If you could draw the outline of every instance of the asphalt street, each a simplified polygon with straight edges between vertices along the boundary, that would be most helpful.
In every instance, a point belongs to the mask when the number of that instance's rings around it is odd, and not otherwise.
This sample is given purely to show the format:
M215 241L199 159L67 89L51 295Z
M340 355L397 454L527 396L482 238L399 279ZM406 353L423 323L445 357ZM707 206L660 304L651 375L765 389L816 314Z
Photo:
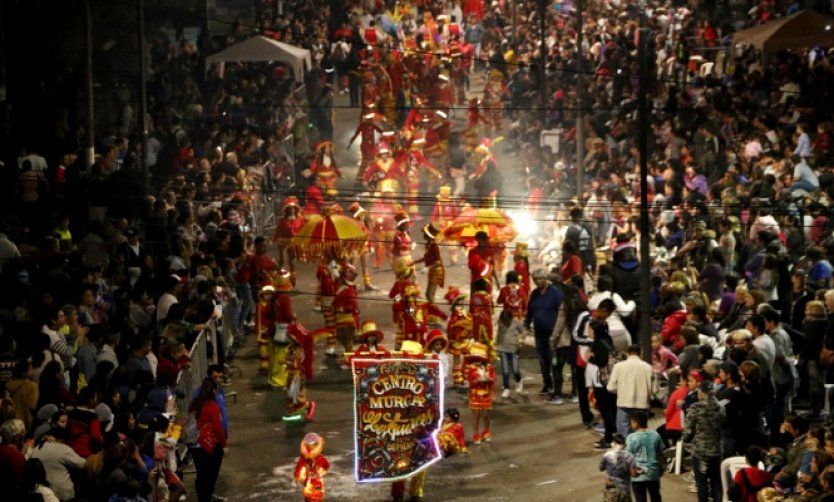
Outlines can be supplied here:
M526 388L525 394L512 393L510 399L501 399L499 384L492 413L493 442L470 446L470 453L445 459L429 469L425 487L425 501L495 501L508 500L545 501L602 501L604 474L597 470L602 453L592 450L600 435L582 426L577 404L549 405L538 392L542 384L531 347L523 349L521 366ZM300 441L306 432L317 432L327 440L324 451L332 466L326 478L326 501L390 501L388 483L356 485L353 478L352 391L349 371L340 370L324 356L323 341L316 346L316 377L308 383L307 396L319 404L313 422L289 424L282 422L286 392L269 388L257 369L257 351L252 335L233 363L240 369L225 390L237 392L237 403L230 399L230 455L224 460L217 492L231 501L303 500L292 476ZM387 293L394 279L390 268L374 272L373 278L380 291L370 292L360 291L361 320L374 319L390 341L394 333ZM357 145L349 152L345 148L358 120L359 109L339 108L348 104L345 96L337 96L335 139L337 158L344 174L345 186L350 191L358 155ZM323 326L323 317L312 309L316 285L313 264L300 265L296 293L292 299L299 320L310 329ZM666 475L661 484L665 499L685 502L696 499L680 476ZM497 149L498 166L504 172L509 194L519 195L524 188L512 157ZM459 408L469 442L472 437L471 414L462 395L448 391L445 406ZM467 291L468 269L460 266L447 269L447 286L455 285ZM419 258L422 251L419 223L412 231ZM426 275L418 274L421 288L425 288ZM463 120L465 110L457 110L457 120Z

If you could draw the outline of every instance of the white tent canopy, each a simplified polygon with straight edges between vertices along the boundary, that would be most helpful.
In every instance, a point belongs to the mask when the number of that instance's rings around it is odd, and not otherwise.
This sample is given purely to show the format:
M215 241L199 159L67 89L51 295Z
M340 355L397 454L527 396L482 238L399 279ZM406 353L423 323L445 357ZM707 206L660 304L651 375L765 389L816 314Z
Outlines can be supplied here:
M307 69L311 69L311 54L309 50L273 40L261 35L259 35L229 47L206 58L207 66L216 63L221 63L221 76L223 72L223 63L231 62L279 61L288 64L293 68L296 82L303 82L305 64Z

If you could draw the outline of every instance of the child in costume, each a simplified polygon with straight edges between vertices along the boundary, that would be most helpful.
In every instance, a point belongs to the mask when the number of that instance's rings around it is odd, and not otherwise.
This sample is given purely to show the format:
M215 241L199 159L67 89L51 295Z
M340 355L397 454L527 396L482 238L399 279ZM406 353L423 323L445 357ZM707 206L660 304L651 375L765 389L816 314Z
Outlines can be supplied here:
M465 361L468 366L467 375L467 380L469 384L469 406L473 416L473 423L474 429L473 442L479 445L482 441L490 442L492 438L490 430L490 421L489 412L492 408L495 376L494 369L489 359L487 346L481 343L472 343ZM484 427L482 432L478 432L482 423Z
M452 306L447 326L447 332L450 344L447 350L452 357L452 378L454 387L460 389L464 387L465 379L463 359L468 352L472 327L472 319L464 303L468 296L464 294L456 287L450 286L444 298Z
M450 356L446 351L448 347L449 343L448 339L445 333L438 329L434 329L428 332L424 346L428 358L436 358L440 360L442 364L442 370L444 387L448 388L451 382L450 375Z
M441 256L439 247L436 241L439 231L434 225L428 224L423 227L422 232L426 240L425 245L425 255L414 263L424 263L428 269L428 275L426 291L426 298L429 303L434 303L435 294L438 287L444 287L445 281L445 270Z
M507 399L510 394L510 373L512 373L516 382L516 392L519 393L523 392L523 384L519 368L519 359L518 354L520 341L526 332L522 320L514 316L510 310L505 309L500 313L497 325L497 333L496 346L501 360L502 378L503 387L502 398Z
M267 380L270 386L277 388L284 388L287 383L287 375L285 363L289 344L288 333L290 326L296 322L291 299L288 293L292 290L288 272L282 269L273 279L274 285L268 285L263 287L260 294L261 300L258 305L257 320L257 325L259 345L265 342Z
M471 297L469 308L472 319L473 326L471 338L476 342L484 344L487 348L490 360L495 359L494 353L493 310L492 295L487 291L488 283L483 277L474 282L474 291Z
M336 318L333 303L339 284L339 275L337 262L329 257L323 257L316 270L316 276L319 282L318 289L318 294L316 298L316 310L320 310L324 318L325 327L328 331L327 346L326 354L330 356L335 356L337 341L335 333L336 329Z
M314 433L308 433L303 439L300 446L300 455L297 461L294 473L294 479L302 485L302 492L305 502L318 502L324 500L325 492L324 478L330 467L329 461L322 453L325 439Z
M414 286L409 286L405 291L401 300L402 306L402 312L400 316L397 345L399 346L401 342L408 340L415 341L422 346L424 345L429 322L434 322L437 318L445 320L447 318L446 314L435 305L421 300L419 289Z
M296 323L290 326L288 336L290 341L286 358L287 379L289 385L287 393L286 413L283 420L298 420L303 415L306 420L311 420L315 412L316 402L306 399L306 381L313 378L313 336Z
M376 323L372 320L368 320L363 323L360 331L359 340L360 344L352 356L357 357L390 357L390 353L381 343L384 338L383 332L377 329Z
M444 414L444 419L441 426L441 430L438 435L438 442L445 458L458 453L469 453L465 439L465 435L463 426L460 422L460 412L455 408L448 408Z

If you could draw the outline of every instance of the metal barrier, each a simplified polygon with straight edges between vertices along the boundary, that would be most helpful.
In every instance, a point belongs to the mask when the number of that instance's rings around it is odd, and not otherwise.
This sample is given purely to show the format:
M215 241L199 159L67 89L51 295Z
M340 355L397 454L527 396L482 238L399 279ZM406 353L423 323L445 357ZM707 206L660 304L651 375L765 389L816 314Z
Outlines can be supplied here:
M207 375L208 367L212 364L217 364L217 326L214 321L210 321L205 329L199 333L189 352L190 366L179 373L177 380L177 389L181 391L177 393L177 406L179 413L184 415L187 411L194 392L198 389ZM211 351L208 349L211 344Z

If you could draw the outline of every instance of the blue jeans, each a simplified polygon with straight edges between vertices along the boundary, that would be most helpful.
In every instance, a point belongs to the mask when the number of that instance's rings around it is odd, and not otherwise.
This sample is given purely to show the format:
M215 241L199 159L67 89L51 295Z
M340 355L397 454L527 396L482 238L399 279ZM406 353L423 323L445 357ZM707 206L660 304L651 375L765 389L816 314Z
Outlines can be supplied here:
M541 372L543 379L543 386L547 389L553 389L553 385L551 367L551 361L552 357L549 342L550 332L542 333L535 331L535 345Z
M503 384L503 389L510 389L510 374L511 372L517 382L521 382L521 377L519 369L519 358L517 353L511 352L503 352L499 352L501 360L501 365Z
M630 432L630 419L629 415L634 412L639 411L649 411L635 408L626 408L618 407L616 414L616 431L626 437Z
M802 180L794 181L789 191L793 192L799 190L804 190L808 192L813 192L819 189L819 187L812 184L808 181Z
M251 314L254 307L254 302L251 285L247 283L243 284L238 283L236 286L236 294L240 300L240 311L237 320L238 333L243 333L244 324Z
M698 502L709 502L710 494L715 501L722 500L723 492L720 469L721 457L714 457L700 458L693 455L692 460L693 471L697 488Z

